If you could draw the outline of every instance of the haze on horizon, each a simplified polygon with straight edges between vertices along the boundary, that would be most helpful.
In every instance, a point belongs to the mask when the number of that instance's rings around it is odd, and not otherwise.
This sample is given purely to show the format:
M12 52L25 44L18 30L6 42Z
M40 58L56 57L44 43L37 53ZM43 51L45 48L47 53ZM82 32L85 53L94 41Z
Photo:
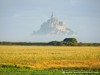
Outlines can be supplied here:
M61 21L65 22L66 27L68 27L73 30L73 31L77 33L77 36L75 36L78 40L80 42L100 42L100 6L100 0L0 0L0 41L16 41L33 42L39 42L44 41L44 42L52 40L62 40L69 36L60 36L62 37L56 36L52 37L48 36L42 37L43 36L35 37L37 36L32 36L33 31L36 31L40 29L42 23L47 21L51 16L52 12L54 13L54 17L55 16Z

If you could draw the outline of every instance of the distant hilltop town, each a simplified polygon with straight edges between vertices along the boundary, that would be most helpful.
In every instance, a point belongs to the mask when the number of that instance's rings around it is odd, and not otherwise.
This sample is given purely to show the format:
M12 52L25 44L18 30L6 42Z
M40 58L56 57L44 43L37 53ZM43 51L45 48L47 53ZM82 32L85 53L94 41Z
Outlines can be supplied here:
M50 19L48 19L47 24L48 24L52 26L52 28L55 28L61 31L66 31L66 28L63 22L58 20L55 16L52 15L54 14L52 14ZM44 24L45 24L45 23L44 22Z
M54 35L52 34L57 35L71 35L75 33L72 31L72 30L65 26L65 24L61 21L58 20L53 14L52 12L51 18L47 20L47 21L42 24L39 30L33 32L33 35Z

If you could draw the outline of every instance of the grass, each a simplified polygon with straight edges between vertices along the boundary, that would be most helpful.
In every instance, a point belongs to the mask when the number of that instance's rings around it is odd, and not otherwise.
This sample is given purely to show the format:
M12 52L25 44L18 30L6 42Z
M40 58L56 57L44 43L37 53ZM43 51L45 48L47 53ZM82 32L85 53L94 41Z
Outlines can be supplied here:
M16 67L13 65L4 65L0 66L0 75L100 75L100 70L96 69L79 69L71 68L67 69L69 68L65 69L63 68L61 69L41 69L43 70L39 69L25 68L26 67L21 68L23 67Z
M62 72L66 73L67 71L70 72L78 71L79 72L96 72L94 71L100 72L100 47L76 47L78 46L74 47L58 46L5 46L1 45L0 48L0 75L8 75L6 74L13 75L63 75ZM97 73L93 73L91 74L85 74L86 75L100 75ZM71 75L73 74L69 74L67 75ZM78 74L74 74L72 75L76 75ZM85 75L83 74L81 74L81 75Z

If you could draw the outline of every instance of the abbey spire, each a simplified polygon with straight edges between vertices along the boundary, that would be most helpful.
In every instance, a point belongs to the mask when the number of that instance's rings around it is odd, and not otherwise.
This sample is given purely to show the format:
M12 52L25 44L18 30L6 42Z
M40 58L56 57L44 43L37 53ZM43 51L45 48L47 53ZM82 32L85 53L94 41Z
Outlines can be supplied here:
M51 17L51 18L55 17L53 15L53 11Z

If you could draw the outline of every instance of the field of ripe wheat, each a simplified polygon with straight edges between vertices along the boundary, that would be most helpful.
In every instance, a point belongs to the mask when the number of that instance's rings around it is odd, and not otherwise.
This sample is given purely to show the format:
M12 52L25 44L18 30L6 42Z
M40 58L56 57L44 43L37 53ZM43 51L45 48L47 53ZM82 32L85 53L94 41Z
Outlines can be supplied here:
M100 68L100 47L74 47L58 46L0 46L0 64L10 64L23 65L28 66L34 68L40 68L38 69L43 68Z

